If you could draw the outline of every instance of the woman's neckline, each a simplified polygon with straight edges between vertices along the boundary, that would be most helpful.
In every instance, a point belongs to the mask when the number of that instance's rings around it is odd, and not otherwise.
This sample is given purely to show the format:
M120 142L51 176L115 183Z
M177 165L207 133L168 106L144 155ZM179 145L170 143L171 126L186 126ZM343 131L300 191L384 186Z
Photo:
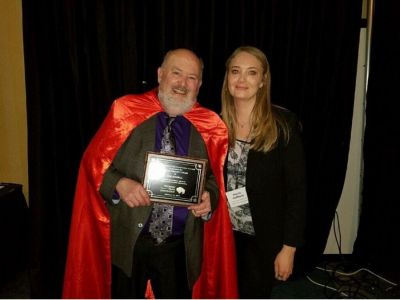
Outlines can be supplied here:
M250 141L243 140L238 138L236 138L236 142L237 141L241 143L250 144Z

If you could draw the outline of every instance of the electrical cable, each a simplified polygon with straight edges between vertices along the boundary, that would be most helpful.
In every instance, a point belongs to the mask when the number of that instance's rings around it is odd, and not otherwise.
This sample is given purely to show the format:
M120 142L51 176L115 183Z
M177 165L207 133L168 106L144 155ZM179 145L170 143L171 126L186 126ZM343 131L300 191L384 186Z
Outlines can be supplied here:
M324 287L324 291L327 298L331 298L328 291L334 291L343 297L352 299L357 298L388 298L389 293L396 293L398 289L398 285L366 268L358 268L357 270L350 272L344 272L343 270L349 269L349 261L347 261L342 252L342 240L339 213L335 211L332 227L333 227L333 233L341 260L339 261L329 263L325 262L324 267L318 265L315 269L328 273L329 277L324 284L319 283L307 275L307 279L311 282L319 286Z
M322 284L317 282L310 278L311 277L307 275L306 278L312 283L316 285L333 291L338 293L339 294L340 294L345 297L348 297L348 295L342 292L338 291L338 289L332 287L325 284Z
M360 268L351 272L342 272L342 263L333 262L325 265L325 267L316 267L317 270L325 272L329 275L325 285L335 288L338 293L342 292L350 298L391 298L398 294L398 285L395 283L377 274L366 268Z
M317 269L328 272L334 272L341 275L346 276L352 276L357 274L362 271L365 271L371 274L388 283L394 286L397 286L397 284L377 274L366 268L362 268L355 270L357 271L349 272L349 273L333 270L325 269L320 267L316 267Z
M342 255L341 244L341 236L340 223L339 216L337 211L335 211L335 214L333 222L333 226L334 238L335 236L336 243L338 247L339 255ZM339 235L339 238L338 238L336 230L336 222L337 224L338 231Z

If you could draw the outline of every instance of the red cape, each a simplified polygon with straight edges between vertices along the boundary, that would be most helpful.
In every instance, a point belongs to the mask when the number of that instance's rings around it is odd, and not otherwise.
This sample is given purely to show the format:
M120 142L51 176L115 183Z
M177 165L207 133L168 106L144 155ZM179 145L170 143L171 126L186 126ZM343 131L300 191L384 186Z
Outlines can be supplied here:
M111 264L110 241L110 217L104 201L99 192L103 176L120 147L134 128L155 114L162 110L155 90L140 95L128 95L115 100L106 118L84 153L80 166L74 202L71 224L63 291L63 298L111 298ZM207 146L211 168L216 178L220 191L220 200L211 220L205 224L203 258L202 272L193 289L193 298L237 298L236 265L233 236L226 202L223 175L223 166L227 151L227 129L217 114L196 104L192 110L184 115L198 130Z

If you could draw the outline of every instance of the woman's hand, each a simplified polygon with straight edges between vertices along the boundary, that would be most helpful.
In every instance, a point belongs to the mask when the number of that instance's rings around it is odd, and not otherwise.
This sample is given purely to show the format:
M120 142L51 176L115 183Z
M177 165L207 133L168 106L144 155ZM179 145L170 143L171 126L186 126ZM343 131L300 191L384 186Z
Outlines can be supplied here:
M286 245L284 245L281 250L277 255L275 259L274 265L275 271L275 278L282 281L286 281L290 276L292 273L293 269L294 257L296 249L295 247L291 247Z

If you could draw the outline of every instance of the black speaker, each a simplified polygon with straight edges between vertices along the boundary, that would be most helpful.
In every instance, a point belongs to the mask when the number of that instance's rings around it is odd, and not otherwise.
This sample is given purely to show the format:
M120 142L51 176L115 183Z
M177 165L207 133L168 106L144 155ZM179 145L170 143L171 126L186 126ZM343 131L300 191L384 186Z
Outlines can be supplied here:
M17 273L25 268L26 268L29 254L29 243L28 239L29 227L29 216L28 207L22 191L22 185L13 183L0 183L0 239L1 243L0 250L0 278L3 279L11 278Z

